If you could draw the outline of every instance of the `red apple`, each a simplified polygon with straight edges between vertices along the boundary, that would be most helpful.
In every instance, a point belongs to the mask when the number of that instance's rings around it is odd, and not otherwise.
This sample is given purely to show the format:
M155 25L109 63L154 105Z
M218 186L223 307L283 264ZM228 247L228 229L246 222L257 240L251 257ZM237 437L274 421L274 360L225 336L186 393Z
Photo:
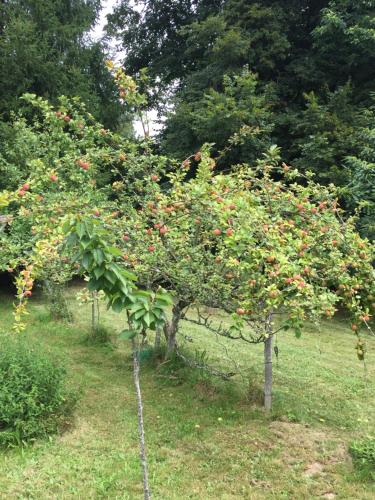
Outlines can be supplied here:
M88 170L90 165L89 162L87 162L85 161L81 159L77 161L78 166L80 167L84 170Z
M218 228L217 228L213 230L213 234L217 236L221 235L221 230Z
M65 115L64 117L64 121L67 122L67 123L71 121L71 117L69 115Z
M159 231L161 235L162 234L166 234L168 230L169 229L165 226L162 226Z
M235 233L234 232L232 228L228 228L226 231L226 235L229 236L231 236Z
M154 173L151 177L151 180L154 182L158 181L158 176L155 174Z
M242 308L237 308L236 312L237 312L238 315L243 315L247 312Z
M23 192L24 191L28 191L30 189L30 185L29 183L25 183L22 187Z
M58 178L56 174L51 174L50 176L50 180L54 182L56 182Z
M129 237L126 233L125 236L124 234L122 239L125 241L129 241Z
M154 252L156 248L155 247L154 245L150 245L148 248L149 252Z

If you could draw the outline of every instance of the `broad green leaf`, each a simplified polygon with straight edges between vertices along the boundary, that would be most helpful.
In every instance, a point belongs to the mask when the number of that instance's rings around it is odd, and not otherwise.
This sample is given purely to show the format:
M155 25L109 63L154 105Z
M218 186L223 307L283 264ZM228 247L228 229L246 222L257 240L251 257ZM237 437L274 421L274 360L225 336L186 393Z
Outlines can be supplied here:
M115 256L119 256L119 258L122 254L122 251L116 247L110 246L111 247L107 247L107 251L111 254Z
M135 337L137 333L136 331L132 330L123 330L119 335L119 340L129 340Z
M98 267L100 268L96 268L95 267L94 272L96 279L98 279L103 275L105 271L105 267Z

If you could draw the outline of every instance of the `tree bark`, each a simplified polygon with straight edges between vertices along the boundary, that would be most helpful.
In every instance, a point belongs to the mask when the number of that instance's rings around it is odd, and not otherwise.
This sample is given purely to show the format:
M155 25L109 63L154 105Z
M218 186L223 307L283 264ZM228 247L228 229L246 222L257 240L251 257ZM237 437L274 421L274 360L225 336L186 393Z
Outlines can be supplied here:
M164 331L167 343L167 358L176 351L177 343L176 338L181 317L183 308L187 305L180 301L173 305L172 312L172 317L171 322L167 321L164 328Z
M268 317L267 326L267 332L268 336L264 343L264 407L266 411L270 411L272 406L272 383L273 379L272 366L272 346L273 342L272 319L272 314Z
M144 427L143 414L143 408L140 384L139 371L140 373L139 355L137 343L134 337L132 339L133 363L133 371L137 402L138 424L139 439L140 451L140 457L143 474L143 478L144 500L148 500L151 498L151 494L149 486L148 475L148 469L146 452L145 441Z

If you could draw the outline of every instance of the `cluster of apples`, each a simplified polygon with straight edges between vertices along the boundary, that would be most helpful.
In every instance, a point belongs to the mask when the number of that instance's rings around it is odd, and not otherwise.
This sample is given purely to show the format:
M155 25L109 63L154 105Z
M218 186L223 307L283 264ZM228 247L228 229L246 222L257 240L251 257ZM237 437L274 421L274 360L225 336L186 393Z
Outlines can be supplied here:
M18 195L19 197L23 197L30 188L30 184L28 182L24 184L23 185L20 189L19 188Z
M56 111L55 114L57 118L61 118L67 123L69 123L71 121L71 117L69 115L65 114L65 115L60 111Z
M90 163L82 159L80 159L76 162L79 167L86 171L90 168Z

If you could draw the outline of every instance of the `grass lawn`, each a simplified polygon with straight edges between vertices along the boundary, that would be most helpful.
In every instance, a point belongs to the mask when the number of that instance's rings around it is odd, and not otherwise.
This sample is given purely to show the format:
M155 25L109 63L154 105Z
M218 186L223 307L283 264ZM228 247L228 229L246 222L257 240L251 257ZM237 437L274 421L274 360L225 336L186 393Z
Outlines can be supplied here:
M225 341L185 323L183 333L193 341L186 341L185 350L194 356L196 351L206 350L208 364L233 371L233 359L241 368L242 375L225 382L195 370L164 364L157 366L151 360L143 362L141 374L145 412L146 437L149 456L151 488L155 499L300 499L304 498L375 499L375 485L361 480L353 470L347 451L348 444L355 438L375 434L375 340L368 340L367 373L356 356L354 336L344 322L337 320L323 325L320 331L308 326L300 340L287 333L278 337L279 359L274 366L274 408L271 416L266 416L261 408L262 370L262 346L251 346ZM0 499L97 499L142 499L141 474L138 457L136 410L129 345L124 343L115 347L89 345L85 342L90 324L89 307L79 307L71 297L75 320L72 326L52 321L42 301L37 298L31 301L27 335L45 346L64 361L68 368L72 385L82 392L72 423L63 434L22 449L13 449L0 452ZM12 297L0 295L0 336L9 331L12 323ZM114 335L122 328L120 316L103 311L102 320Z

